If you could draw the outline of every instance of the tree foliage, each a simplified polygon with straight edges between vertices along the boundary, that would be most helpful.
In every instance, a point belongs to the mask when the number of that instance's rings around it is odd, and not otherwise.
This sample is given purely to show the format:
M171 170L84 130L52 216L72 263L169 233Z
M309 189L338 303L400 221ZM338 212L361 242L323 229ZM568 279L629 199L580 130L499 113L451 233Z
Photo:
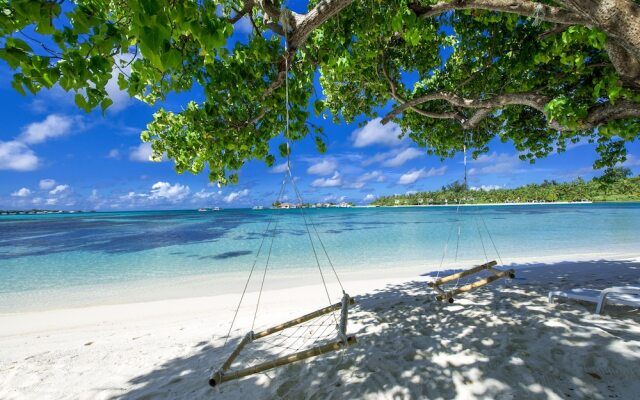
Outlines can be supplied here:
M321 129L309 123L310 110L349 122L362 115L374 116L390 102L394 106L382 121L395 120L417 144L444 158L467 146L475 156L488 150L488 143L495 137L514 144L523 159L535 160L581 139L596 143L600 157L595 166L611 166L625 158L625 142L636 139L640 131L640 7L633 0L596 0L600 7L593 7L593 1L547 2L492 0L441 1L427 0L310 0L307 14L294 13L275 0L209 0L199 1L111 0L0 0L0 57L15 71L12 86L22 94L56 86L75 93L76 104L87 112L98 107L104 111L111 105L106 86L116 75L119 87L130 95L152 105L172 93L201 88L205 100L186 104L181 113L158 109L141 139L152 143L155 159L165 154L175 161L178 172L200 173L207 168L211 180L223 183L238 181L235 173L248 159L260 159L272 166L276 156L270 153L270 141L283 132L285 109L285 75L288 70L291 140L313 135L320 151L325 148ZM245 42L231 37L241 19L250 20L254 31ZM313 93L314 74L319 73L323 93Z
M438 191L413 193L409 195L401 195L381 197L371 203L378 206L401 206L406 205L479 204L547 202L613 201L640 201L640 176L631 178L620 178L613 181L603 180L602 177L595 178L588 182L580 178L570 182L561 183L547 180L540 184L530 184L512 189L501 188L465 190L459 190L459 185L449 185Z

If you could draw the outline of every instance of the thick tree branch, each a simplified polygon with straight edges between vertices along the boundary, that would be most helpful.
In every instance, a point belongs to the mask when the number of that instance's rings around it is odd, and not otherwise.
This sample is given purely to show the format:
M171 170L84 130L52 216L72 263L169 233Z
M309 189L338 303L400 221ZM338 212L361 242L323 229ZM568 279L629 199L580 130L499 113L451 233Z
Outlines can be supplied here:
M295 25L289 36L289 44L291 48L296 49L300 47L306 40L312 31L337 14L354 1L352 0L321 0L315 7L302 16L296 14Z
M551 121L549 116L545 109L545 105L552 99L548 97L534 93L515 93L499 95L489 99L467 99L451 93L441 92L421 96L405 102L389 113L382 120L383 125L407 109L413 110L417 105L433 101L445 101L455 106L470 109L478 109L475 115L468 120L461 121L463 128L468 129L475 127L482 119L491 114L494 109L500 108L510 105L521 105L528 106L541 112L549 122L549 127L561 131L570 131L575 129L564 126L555 121ZM612 120L628 118L640 118L640 104L621 100L614 105L609 103L595 106L590 109L587 116L577 129L591 129Z
M390 88L390 93L392 97L399 103L403 106L408 102L397 93L397 86L389 74L386 65L386 61L383 54L381 65L382 65L382 71L383 75L388 83ZM419 109L412 106L407 106L408 109L421 115L429 118L444 119L454 119L459 121L463 121L463 117L459 114L454 112L446 113L437 113L427 112ZM389 121L387 120L383 120L383 124Z
M245 0L242 9L238 10L236 10L236 14L232 17L227 18L227 21L232 24L234 24L240 20L241 18L250 13L253 8L256 4L253 0Z
M454 0L449 2L444 1L431 6L424 6L414 3L409 5L416 15L423 18L427 18L439 15L448 11L455 10L463 10L474 9L512 13L524 16L540 18L545 21L561 24L574 24L585 25L590 21L573 11L527 0Z

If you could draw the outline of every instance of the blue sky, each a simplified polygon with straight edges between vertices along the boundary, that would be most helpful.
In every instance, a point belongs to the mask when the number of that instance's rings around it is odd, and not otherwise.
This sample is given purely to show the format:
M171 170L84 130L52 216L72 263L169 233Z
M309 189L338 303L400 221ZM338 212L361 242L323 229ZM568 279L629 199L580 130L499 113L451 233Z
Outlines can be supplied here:
M150 107L118 91L115 81L109 89L115 104L103 116L99 111L87 114L75 107L72 95L57 88L24 98L10 87L12 71L0 60L0 118L3 122L0 128L0 209L77 209L106 211L152 209L183 209L218 206L225 208L272 204L283 176L282 159L272 170L260 161L248 162L240 171L240 184L221 188L209 183L206 175L176 174L171 161L156 163L148 161L149 146L140 142L139 135L159 106L178 112L190 99L200 100L198 91L171 96L166 102ZM367 203L378 196L437 189L463 177L462 155L442 161L418 148L409 139L397 140L399 129L392 123L382 126L378 120L360 120L352 125L331 123L331 119L314 118L313 122L326 128L328 151L323 155L317 153L312 138L293 143L291 167L306 201L351 201L357 204ZM546 179L565 181L581 177L588 179L601 173L590 168L597 155L592 144L573 145L566 153L552 155L533 164L520 161L513 146L496 141L492 143L490 152L469 163L469 184L475 188L513 187ZM640 144L628 143L630 157L626 163L636 175L640 172ZM283 140L279 138L272 142L274 150ZM364 128L358 128L357 122L365 122ZM247 35L241 30L234 35Z

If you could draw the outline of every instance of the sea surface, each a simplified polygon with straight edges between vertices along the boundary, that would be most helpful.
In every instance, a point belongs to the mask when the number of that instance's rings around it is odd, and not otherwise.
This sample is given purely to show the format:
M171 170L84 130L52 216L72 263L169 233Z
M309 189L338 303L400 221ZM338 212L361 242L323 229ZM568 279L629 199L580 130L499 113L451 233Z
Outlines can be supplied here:
M640 247L640 203L612 204L372 208L281 210L234 209L204 212L192 211L159 211L20 216L0 216L0 312L6 311L19 294L24 301L44 301L36 294L45 292L49 298L59 293L90 288L116 288L120 285L148 281L168 282L181 278L246 276L255 264L256 271L263 271L267 262L270 273L301 275L317 273L319 264L329 277L332 273L326 254L338 273L359 273L363 276L375 271L391 272L403 266L417 266L425 271L449 268L465 268L474 263L494 259L505 264L527 259L596 259L611 255L638 254Z

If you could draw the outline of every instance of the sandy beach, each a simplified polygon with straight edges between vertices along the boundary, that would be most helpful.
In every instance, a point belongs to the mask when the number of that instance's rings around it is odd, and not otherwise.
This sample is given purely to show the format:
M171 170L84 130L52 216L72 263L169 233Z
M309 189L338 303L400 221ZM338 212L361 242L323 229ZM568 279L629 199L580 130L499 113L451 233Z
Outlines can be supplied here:
M371 398L496 399L634 398L640 387L640 311L611 305L603 315L595 315L590 304L560 302L547 305L546 294L550 289L578 287L604 288L612 285L640 284L640 258L513 264L518 272L515 280L496 283L460 297L454 304L437 303L426 283L432 274L398 279L348 280L345 285L357 303L350 317L350 331L359 337L355 347L212 388L206 384L211 372L223 362L231 347L221 347L238 300L237 294L5 314L0 314L0 399L78 399L221 398ZM258 326L269 326L313 310L323 302L319 287L301 286L265 291ZM243 334L251 316L255 293L250 293L232 335L234 341Z

